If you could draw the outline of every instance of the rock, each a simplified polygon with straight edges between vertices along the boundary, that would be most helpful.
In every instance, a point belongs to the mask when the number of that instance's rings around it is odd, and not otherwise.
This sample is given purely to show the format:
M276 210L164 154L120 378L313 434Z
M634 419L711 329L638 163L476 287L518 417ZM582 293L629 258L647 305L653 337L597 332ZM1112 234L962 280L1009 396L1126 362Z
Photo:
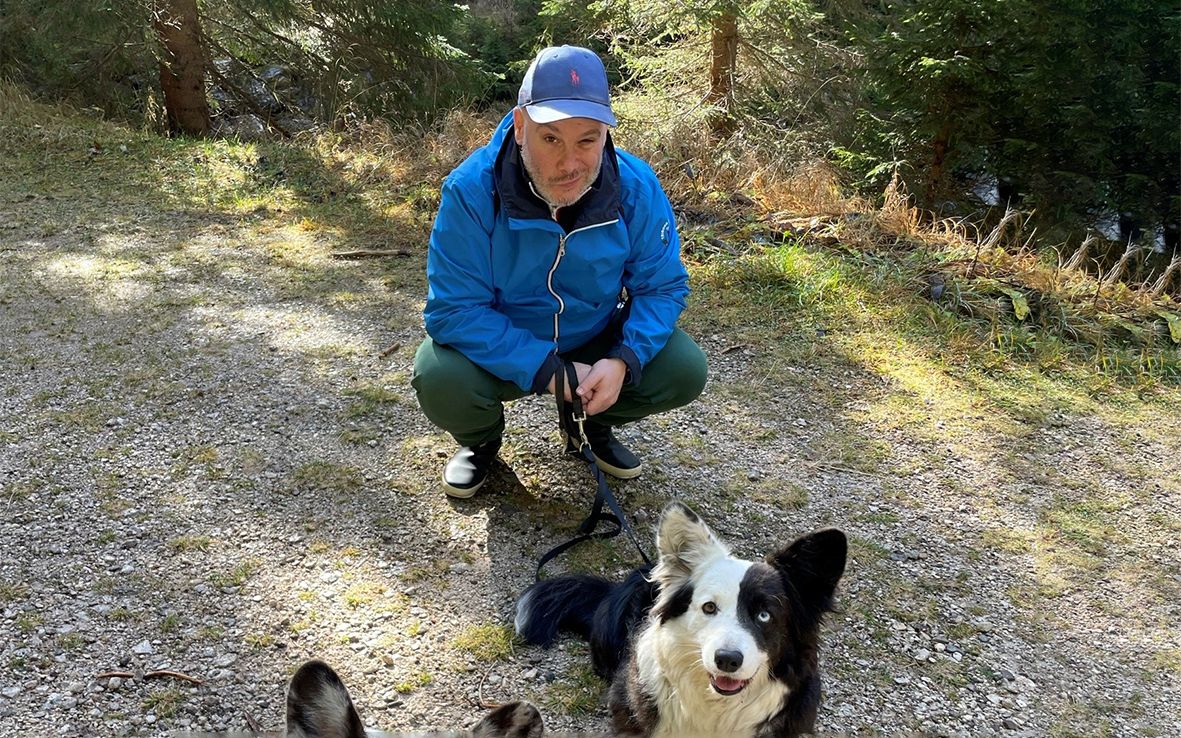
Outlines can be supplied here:
M218 668L224 668L228 667L236 662L238 658L237 654L227 653L217 658L213 661L213 665Z
M0 689L0 695L11 700L21 694L22 690L20 687L9 687Z
M150 655L154 653L153 645L147 640L143 640L133 647L133 653L140 655Z

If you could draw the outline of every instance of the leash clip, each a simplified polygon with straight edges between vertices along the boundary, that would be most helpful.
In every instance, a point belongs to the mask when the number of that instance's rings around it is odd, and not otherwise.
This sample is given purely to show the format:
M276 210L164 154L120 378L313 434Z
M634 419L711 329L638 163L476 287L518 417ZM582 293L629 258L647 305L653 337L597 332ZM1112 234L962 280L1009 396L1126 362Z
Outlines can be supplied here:
M579 450L585 450L589 445L588 438L585 429L585 424L587 416L581 402L573 403L573 408L571 412L571 418L577 427Z

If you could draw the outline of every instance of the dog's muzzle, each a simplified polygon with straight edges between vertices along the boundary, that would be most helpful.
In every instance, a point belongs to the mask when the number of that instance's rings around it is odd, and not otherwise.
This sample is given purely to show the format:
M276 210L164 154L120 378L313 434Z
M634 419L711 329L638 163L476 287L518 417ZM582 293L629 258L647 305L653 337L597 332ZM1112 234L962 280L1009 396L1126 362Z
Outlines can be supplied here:
M748 679L737 679L721 675L710 675L711 685L716 692L725 696L731 696L739 693L752 681Z

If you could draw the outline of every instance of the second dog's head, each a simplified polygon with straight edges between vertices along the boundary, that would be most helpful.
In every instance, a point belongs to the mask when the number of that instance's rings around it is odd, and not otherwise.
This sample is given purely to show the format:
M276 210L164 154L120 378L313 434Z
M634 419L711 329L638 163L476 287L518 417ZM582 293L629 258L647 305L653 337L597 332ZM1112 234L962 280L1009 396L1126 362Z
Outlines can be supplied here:
M815 664L817 633L822 614L831 607L835 587L844 570L848 546L843 532L831 528L811 533L768 555L764 561L752 562L732 557L729 550L692 510L679 503L672 503L662 514L657 537L660 558L650 575L660 588L657 601L651 612L653 626L660 629L659 639L683 668L703 670L714 693L729 697L768 680L792 685L801 670Z

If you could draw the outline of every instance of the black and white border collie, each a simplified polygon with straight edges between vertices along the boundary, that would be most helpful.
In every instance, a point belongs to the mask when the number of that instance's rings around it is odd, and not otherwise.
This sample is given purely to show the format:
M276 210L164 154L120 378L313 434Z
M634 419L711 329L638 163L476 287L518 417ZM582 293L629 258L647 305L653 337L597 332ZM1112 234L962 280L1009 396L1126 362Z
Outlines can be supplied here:
M808 534L757 562L737 559L692 510L677 502L664 509L657 531L658 563L649 571L638 569L619 585L591 575L570 575L537 582L518 600L516 630L528 642L544 646L552 644L561 630L589 639L595 671L612 680L607 701L617 735L659 738L786 738L813 730L822 689L817 657L819 628L823 614L830 610L835 588L846 567L847 541L841 530L827 529Z

